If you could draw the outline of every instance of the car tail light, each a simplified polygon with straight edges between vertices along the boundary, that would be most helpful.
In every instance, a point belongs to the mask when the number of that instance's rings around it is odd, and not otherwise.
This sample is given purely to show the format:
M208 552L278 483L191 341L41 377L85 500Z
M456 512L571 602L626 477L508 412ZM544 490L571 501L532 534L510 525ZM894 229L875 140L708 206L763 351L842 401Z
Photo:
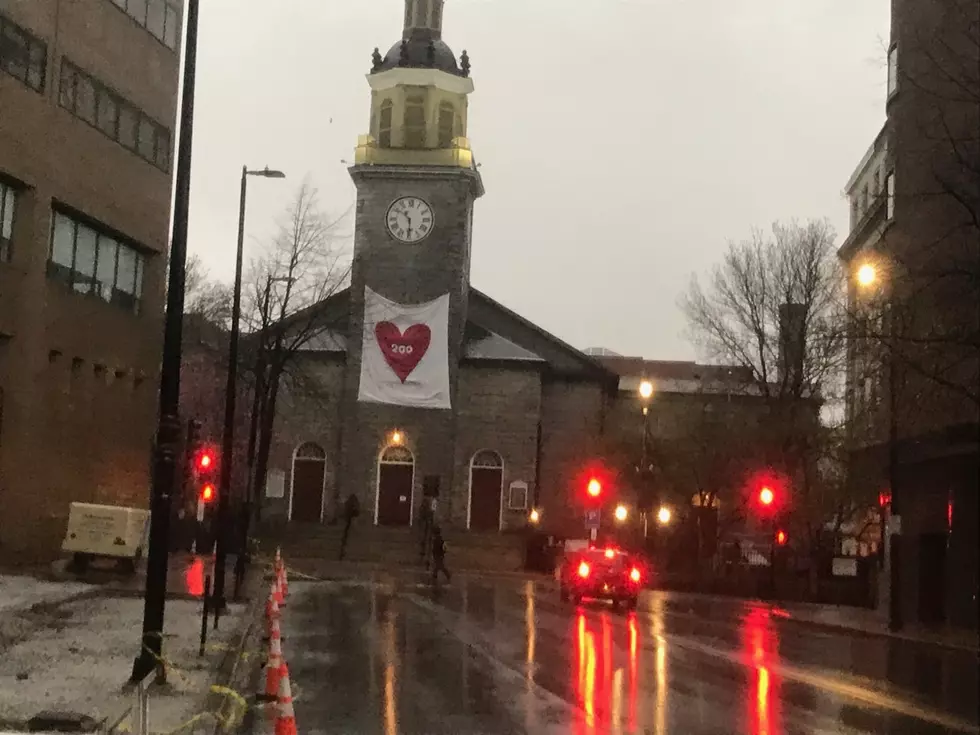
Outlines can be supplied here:
M639 583L641 578L641 574L639 569L634 567L630 572L630 579L635 583Z
M605 550L605 558L609 559L613 559L615 557L615 553L616 553L614 549L609 548Z
M588 564L584 561L579 564L578 570L579 577L586 578L590 575L590 568Z

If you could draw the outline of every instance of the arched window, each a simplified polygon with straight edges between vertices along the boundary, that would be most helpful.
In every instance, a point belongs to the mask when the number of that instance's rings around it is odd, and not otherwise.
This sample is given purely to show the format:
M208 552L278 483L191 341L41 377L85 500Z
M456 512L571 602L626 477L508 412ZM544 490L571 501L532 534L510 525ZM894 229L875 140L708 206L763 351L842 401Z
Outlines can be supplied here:
M289 515L290 520L295 522L318 523L322 521L326 482L326 451L319 445L312 442L301 444L295 452L292 467L292 476Z
M499 531L502 524L503 458L495 451L483 450L475 454L471 460L470 471L469 506L467 524L470 530L485 532Z
M405 148L417 149L426 148L425 94L409 94L406 98L406 105L404 122Z
M442 149L446 149L451 147L455 131L455 110L453 105L447 101L440 104L439 115L438 140L438 147Z
M379 145L384 148L391 148L391 137L393 114L393 102L389 99L385 99L382 103L380 111L378 137Z
M405 447L399 445L397 446L390 446L384 450L380 460L382 464L414 464L414 457L411 451Z
M489 450L485 450L477 453L472 460L472 466L475 468L501 468L503 465L502 457L497 453Z

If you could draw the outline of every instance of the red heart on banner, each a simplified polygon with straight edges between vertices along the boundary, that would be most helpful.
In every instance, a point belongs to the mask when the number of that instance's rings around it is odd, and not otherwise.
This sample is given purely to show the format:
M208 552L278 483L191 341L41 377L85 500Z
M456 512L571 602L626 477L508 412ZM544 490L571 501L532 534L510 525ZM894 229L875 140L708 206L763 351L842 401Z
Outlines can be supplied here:
M421 324L412 325L403 333L395 324L385 321L377 324L375 328L376 339L386 361L403 384L417 366L428 350L431 340L431 330L427 325Z

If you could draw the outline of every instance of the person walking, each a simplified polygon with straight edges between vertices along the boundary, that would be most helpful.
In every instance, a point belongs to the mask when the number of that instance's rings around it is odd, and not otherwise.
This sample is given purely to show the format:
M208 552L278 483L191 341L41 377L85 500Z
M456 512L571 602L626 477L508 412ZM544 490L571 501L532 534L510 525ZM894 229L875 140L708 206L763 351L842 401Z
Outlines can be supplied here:
M447 582L451 582L451 574L445 565L446 545L442 535L441 528L436 524L432 530L432 578L433 584L438 584L438 576L441 571L445 577Z
M360 510L360 505L356 496L352 493L348 497L344 505L344 528L341 541L339 557L341 561L344 559L347 544L352 523L355 518L359 516Z

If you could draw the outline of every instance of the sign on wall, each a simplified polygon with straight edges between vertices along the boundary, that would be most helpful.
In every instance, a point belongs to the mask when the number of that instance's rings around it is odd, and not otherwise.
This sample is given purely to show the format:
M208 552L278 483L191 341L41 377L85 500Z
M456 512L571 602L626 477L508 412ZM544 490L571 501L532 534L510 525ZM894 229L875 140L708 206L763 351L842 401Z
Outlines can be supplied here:
M265 498L280 499L284 498L285 492L285 475L284 470L276 469L268 471L265 492Z
M521 481L515 481L510 483L508 497L508 509L513 510L526 510L528 506L529 494L529 488L528 483Z
M396 304L365 287L365 306L359 401L422 408L451 409L449 381L448 328L450 298L447 294L433 301L417 305Z

